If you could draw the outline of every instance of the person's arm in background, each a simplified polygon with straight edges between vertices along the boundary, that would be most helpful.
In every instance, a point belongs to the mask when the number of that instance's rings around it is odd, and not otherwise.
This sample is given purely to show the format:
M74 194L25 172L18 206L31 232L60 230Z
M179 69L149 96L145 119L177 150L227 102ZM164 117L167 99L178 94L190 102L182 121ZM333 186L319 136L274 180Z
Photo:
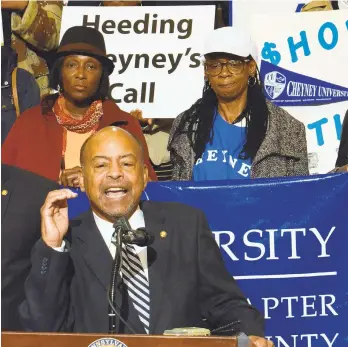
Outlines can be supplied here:
M1 162L8 165L13 166L19 166L17 162L18 144L18 139L23 136L23 131L25 127L24 125L25 119L23 123L23 117L19 117L14 124L8 134L2 146L1 151Z
M136 110L130 111L130 114L138 120L141 126L143 131L151 133L153 131L164 130L164 131L168 129L168 133L169 132L173 124L174 120L174 118L143 118L142 111L138 109L134 109Z
M2 1L2 8L11 9L15 11L12 16L12 31L23 40L33 46L37 49L43 51L49 51L58 47L62 13L63 1L41 1L32 0L28 1Z
M220 9L220 13L221 11L220 17L222 25L223 26L228 26L229 24L229 15L230 7L229 9L230 3L230 1L218 1L218 6Z
M337 167L333 170L328 173L337 173L348 172L348 164L344 165L340 167Z
M336 165L337 169L336 172L347 172L348 170L348 111L347 111L344 118L342 126L342 130L340 144L338 152L338 156L337 158Z
M36 106L40 104L40 90L38 85L34 77L30 73L23 69L19 68L17 72L17 89L19 105L20 113L22 113L31 107Z

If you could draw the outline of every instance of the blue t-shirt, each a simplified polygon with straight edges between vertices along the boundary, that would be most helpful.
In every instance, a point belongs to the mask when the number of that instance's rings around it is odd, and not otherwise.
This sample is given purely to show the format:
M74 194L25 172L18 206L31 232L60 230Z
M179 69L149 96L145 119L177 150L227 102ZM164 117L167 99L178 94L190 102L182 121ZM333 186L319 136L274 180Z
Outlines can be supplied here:
M237 125L228 123L222 118L220 114L217 113L213 128L214 134L212 144L208 143L202 156L195 164L193 170L193 181L214 180L222 180L248 178L250 177L251 163L251 159L244 160L238 158L245 142L246 137L245 126L240 126L241 122Z

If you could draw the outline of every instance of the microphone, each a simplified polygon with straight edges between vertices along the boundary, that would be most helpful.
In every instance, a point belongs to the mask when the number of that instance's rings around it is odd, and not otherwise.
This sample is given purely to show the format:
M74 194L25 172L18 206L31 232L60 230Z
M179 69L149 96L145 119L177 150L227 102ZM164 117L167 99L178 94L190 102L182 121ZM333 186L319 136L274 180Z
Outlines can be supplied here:
M114 224L115 232L116 233L117 233L121 232L122 234L121 238L124 243L129 244L133 244L144 247L150 245L153 241L153 237L147 232L145 228L139 228L135 230L132 229L128 221L125 217L119 217Z

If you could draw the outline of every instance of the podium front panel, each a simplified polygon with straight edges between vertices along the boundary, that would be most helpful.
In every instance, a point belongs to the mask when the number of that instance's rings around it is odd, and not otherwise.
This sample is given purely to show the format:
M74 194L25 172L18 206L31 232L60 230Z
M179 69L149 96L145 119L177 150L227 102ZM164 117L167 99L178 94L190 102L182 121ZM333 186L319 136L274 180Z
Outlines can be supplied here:
M1 347L238 347L237 340L235 337L222 337L218 336L202 337L182 337L168 336L146 335L102 335L90 334L36 333L6 332L2 332ZM243 342L240 347L246 346Z

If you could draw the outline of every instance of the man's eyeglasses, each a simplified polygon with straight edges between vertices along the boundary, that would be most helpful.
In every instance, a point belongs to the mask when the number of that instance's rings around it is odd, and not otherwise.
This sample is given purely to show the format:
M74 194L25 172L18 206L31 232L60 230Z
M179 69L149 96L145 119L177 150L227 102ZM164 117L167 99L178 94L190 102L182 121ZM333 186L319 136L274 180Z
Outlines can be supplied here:
M213 77L218 75L222 72L223 68L223 66L226 66L228 71L232 74L236 75L242 73L245 63L249 62L250 60L251 59L247 59L243 60L232 60L225 62L211 61L213 62L204 62L205 70L208 75Z

